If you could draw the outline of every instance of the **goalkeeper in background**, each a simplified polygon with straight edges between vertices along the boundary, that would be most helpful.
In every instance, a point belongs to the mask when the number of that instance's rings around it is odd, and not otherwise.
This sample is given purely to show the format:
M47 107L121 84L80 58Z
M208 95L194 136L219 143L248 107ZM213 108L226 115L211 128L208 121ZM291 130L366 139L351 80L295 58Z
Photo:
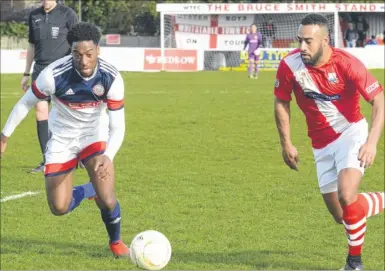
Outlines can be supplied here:
M244 46L241 58L244 59L246 58L246 49L248 46L248 54L249 64L248 68L249 78L252 79L257 79L258 77L258 66L260 50L259 47L261 46L262 42L262 34L259 32L257 32L257 27L255 24L251 25L250 31L246 36L245 43L244 41Z

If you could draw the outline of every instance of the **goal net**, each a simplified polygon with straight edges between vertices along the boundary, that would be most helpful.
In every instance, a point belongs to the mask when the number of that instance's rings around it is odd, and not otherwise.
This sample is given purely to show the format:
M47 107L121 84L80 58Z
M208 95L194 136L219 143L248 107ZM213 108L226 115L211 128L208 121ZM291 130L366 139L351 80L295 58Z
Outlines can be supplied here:
M289 51L288 48L293 48L297 47L296 39L298 27L303 16L302 14L282 14L253 14L237 15L233 14L227 15L166 15L164 23L165 31L165 48L191 49L204 50L204 70L232 69L246 69L248 60L241 60L240 53L244 47L245 37L249 30L251 24L256 24L258 30L262 35L262 45L260 59L260 68L264 69L271 68L275 68L278 63L279 58ZM334 18L333 13L324 14L328 20L330 29L334 29ZM333 46L335 41L331 38Z
M352 9L358 11L369 11L374 8L381 9L377 4L292 4L288 3L270 4L264 4L160 4L158 9L161 13L161 48L163 56L170 50L197 50L197 58L200 63L198 70L246 70L248 65L248 59L241 59L240 54L244 47L245 38L251 25L255 24L262 35L262 46L260 52L260 61L259 65L262 70L276 69L281 59L297 46L297 31L302 19L307 13L316 12L325 16L328 21L331 46L342 47L344 43L344 34L340 27L341 11Z

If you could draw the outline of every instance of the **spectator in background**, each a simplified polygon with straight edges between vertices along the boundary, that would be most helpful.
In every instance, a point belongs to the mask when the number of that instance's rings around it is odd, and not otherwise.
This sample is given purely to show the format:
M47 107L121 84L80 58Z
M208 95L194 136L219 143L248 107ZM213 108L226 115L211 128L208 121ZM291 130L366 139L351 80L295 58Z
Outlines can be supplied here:
M72 26L78 22L76 14L72 9L63 5L59 4L54 0L43 0L40 7L31 11L28 21L29 27L28 45L25 70L21 83L21 88L25 91L27 91L30 78L30 72L33 61L34 63L31 81L32 85L37 78L41 71L51 63L71 53L70 46L66 38L67 33ZM50 133L48 127L49 101L39 101L35 106L36 112L37 132L42 154L43 154L43 161L35 168L30 171L31 174L44 171L44 155L48 141L50 137Z
M352 19L351 13L341 13L344 15L342 15L344 19L344 21L350 22L354 21Z
M376 36L378 45L384 45L384 36L382 33Z
M264 22L262 26L262 32L264 39L264 47L267 48L272 48L272 45L273 41L275 38L276 31L275 26L272 19L269 19L268 22Z
M377 42L376 36L372 35L371 37L372 38L368 40L366 44L369 45L378 45L378 40Z
M366 38L367 34L366 34L369 28L369 25L363 15L359 15L356 22L355 21L355 26L358 33L358 46L360 47L364 47L365 45Z
M339 17L339 21L341 30L341 33L345 33L348 29L349 27L349 23L348 19L344 16L340 15ZM345 47L347 46L346 42L347 41L343 40L344 46Z
M345 33L345 40L348 48L355 48L357 43L357 41L359 37L358 33L354 28L354 27L353 23L349 23L348 28L348 29Z

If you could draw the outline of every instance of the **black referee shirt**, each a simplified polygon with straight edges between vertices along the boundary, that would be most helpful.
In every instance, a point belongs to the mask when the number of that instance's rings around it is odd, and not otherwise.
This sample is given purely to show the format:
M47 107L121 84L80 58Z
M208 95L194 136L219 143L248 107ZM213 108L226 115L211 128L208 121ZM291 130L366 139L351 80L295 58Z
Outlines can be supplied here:
M29 43L34 44L35 50L34 61L35 59L36 64L43 65L47 65L58 59L63 57L69 54L71 50L66 38L68 31L73 25L77 23L77 17L75 13L71 8L58 4L48 13L45 12L43 6L32 11L29 16Z

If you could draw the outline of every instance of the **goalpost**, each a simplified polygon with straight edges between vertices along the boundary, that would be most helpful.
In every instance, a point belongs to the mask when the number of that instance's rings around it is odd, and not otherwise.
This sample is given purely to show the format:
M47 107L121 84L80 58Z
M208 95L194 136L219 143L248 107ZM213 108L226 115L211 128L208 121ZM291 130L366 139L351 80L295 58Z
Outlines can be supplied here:
M263 44L260 57L260 66L261 70L276 69L280 60L291 50L297 46L296 35L300 22L305 14L314 12L322 14L328 19L329 24L331 44L336 47L343 47L343 33L340 22L342 14L349 12L369 12L374 13L383 21L384 3L340 3L336 4L316 3L250 3L226 4L222 3L188 4L163 3L157 5L157 10L160 14L161 31L160 36L160 57L162 64L162 70L169 70L168 62L175 64L182 64L189 59L183 56L187 51L189 56L196 54L196 70L245 70L247 66L247 60L240 60L240 52L243 48L245 37L251 24L256 24L263 37Z

